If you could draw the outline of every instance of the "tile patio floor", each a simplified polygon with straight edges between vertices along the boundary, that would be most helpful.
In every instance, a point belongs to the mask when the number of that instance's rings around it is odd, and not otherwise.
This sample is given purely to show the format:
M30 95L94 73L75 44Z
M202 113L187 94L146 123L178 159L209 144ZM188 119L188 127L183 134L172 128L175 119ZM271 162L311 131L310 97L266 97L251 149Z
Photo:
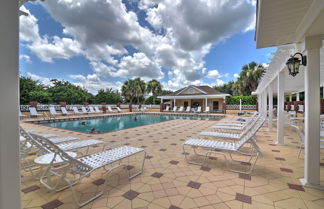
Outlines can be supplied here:
M206 165L202 167L187 164L182 153L182 143L189 137L196 137L199 132L205 130L217 122L213 121L181 120L170 121L103 134L94 135L47 127L32 124L22 123L23 128L36 130L40 133L54 133L60 136L76 136L82 139L99 139L112 146L120 144L129 144L130 146L143 147L147 153L144 170L141 175L129 181L127 177L127 172L131 172L139 166L135 163L125 168L118 169L109 175L108 186L103 188L104 183L103 170L99 170L75 186L82 198L100 189L106 189L104 195L82 208L102 209L106 208L127 209L131 208L152 209L168 208L173 209L199 208L203 209L224 208L324 208L324 192L300 186L299 178L303 177L303 159L297 159L298 135L287 127L285 131L285 141L287 146L275 146L275 130L268 133L266 125L256 134L257 142L262 151L262 155L259 159L252 175L241 175L227 171L222 156L215 156L208 160ZM54 208L65 209L76 208L70 189L57 193L46 190L40 183L32 178L29 173L22 172L22 208L39 208L50 209ZM322 184L324 184L324 160L322 160L321 173ZM96 152L100 148L94 148L90 151ZM234 118L228 115L226 119Z

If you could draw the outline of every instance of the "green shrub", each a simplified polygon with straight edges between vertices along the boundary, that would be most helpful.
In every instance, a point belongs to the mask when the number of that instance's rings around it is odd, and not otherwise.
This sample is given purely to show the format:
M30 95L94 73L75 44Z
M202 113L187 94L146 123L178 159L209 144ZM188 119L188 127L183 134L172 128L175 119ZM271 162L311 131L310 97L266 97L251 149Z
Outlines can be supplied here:
M151 96L147 98L144 102L145 105L154 104L155 103L156 104L160 104L161 100L162 99L160 99L155 96ZM153 99L154 97L154 101L153 103Z
M230 96L226 98L226 104L231 105L239 105L240 103L240 99L242 99L242 105L256 105L257 101L257 96L252 95L250 96L245 96L242 95L238 96Z

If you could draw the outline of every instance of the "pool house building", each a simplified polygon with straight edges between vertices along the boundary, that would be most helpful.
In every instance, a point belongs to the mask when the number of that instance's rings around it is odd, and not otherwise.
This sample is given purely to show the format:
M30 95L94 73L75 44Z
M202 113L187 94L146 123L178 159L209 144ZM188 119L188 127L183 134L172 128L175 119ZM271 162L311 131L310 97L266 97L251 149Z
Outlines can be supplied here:
M203 86L190 85L190 86L180 89L170 94L157 97L161 99L161 104L163 104L163 110L168 105L172 107L184 107L184 111L188 106L193 110L199 107L201 107L204 112L208 106L210 112L222 112L226 97L231 95L230 94L222 93L207 85Z

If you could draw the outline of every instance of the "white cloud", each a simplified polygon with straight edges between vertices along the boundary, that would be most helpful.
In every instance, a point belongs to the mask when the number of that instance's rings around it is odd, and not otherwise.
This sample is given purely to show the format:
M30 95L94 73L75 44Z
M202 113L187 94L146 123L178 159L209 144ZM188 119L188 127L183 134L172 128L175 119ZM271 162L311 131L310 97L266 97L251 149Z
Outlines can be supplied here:
M224 0L139 0L138 6L147 16L147 20L156 31L153 31L139 23L139 18L135 12L128 10L121 0L94 0L90 1L82 0L61 0L57 1L46 1L41 3L53 18L63 26L63 34L52 37L40 36L36 18L32 15L20 17L21 25L21 30L20 34L21 40L28 42L27 47L44 62L52 62L56 59L69 59L74 56L82 55L88 60L93 72L102 83L104 78L118 77L125 78L139 77L160 79L165 78L161 68L168 71L168 79L167 86L173 89L182 86L192 84L202 84L201 78L206 75L212 78L219 79L222 75L214 70L206 72L204 58L209 52L212 46L234 34L250 30L255 21L255 0L242 0L238 1ZM82 84L96 90L98 81L90 83L91 78L86 77ZM135 50L135 54L129 54L129 45ZM24 8L24 12L31 13Z
M30 56L24 54L20 54L22 55L19 55L19 59L23 60L27 63L31 63L31 61Z
M232 76L236 79L240 78L239 77L239 74L236 73Z
M27 72L27 76L31 78L32 80L40 82L42 84L51 86L52 84L51 79L47 77L40 76L29 72Z
M207 77L212 78L218 78L222 77L219 72L219 71L215 69L216 70L212 70L208 71L207 76Z
M225 82L224 81L220 79L216 79L216 86L221 86L225 84Z

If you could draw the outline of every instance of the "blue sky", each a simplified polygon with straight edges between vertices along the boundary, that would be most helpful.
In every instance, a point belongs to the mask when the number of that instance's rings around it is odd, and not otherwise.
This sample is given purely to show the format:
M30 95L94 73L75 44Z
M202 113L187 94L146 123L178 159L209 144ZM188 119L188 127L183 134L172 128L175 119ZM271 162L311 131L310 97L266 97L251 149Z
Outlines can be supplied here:
M221 2L192 0L180 1L161 1L133 0L129 1L113 0L109 2L98 0L88 1L82 0L68 1L46 1L42 3L27 3L20 9L30 15L20 17L20 66L21 74L48 84L51 78L64 79L86 88L93 93L102 88L112 88L119 89L123 81L136 77L140 77L147 81L153 79L159 80L165 88L174 90L190 84L201 85L218 85L235 79L234 75L239 73L242 66L252 61L266 64L274 48L256 49L254 40L255 8L255 2L250 0L242 0L233 5L230 0Z

